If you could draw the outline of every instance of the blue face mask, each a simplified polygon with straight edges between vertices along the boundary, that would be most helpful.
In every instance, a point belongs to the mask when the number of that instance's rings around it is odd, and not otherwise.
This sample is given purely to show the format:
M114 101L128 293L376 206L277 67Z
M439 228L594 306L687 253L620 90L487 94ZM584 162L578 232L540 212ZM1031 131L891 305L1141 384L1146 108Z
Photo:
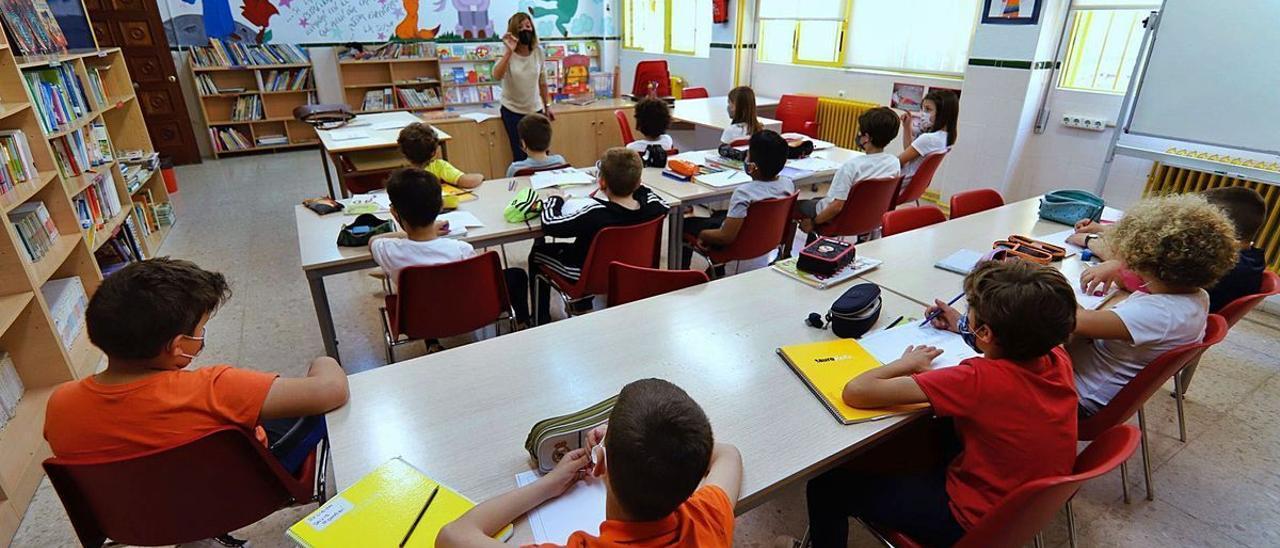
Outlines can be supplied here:
M975 351L980 353L984 352L977 346L977 337L973 330L970 327L969 317L968 317L967 313L960 317L957 326L960 335L965 343Z

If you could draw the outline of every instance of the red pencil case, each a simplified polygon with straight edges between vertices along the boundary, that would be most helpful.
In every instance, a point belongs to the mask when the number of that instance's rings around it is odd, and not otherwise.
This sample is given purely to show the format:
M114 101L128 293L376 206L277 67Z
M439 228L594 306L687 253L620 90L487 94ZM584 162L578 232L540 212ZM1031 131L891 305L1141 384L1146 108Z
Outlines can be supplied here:
M830 277L851 263L856 256L855 248L852 242L830 238L822 237L807 246L801 251L796 264L797 269L809 273L821 276Z

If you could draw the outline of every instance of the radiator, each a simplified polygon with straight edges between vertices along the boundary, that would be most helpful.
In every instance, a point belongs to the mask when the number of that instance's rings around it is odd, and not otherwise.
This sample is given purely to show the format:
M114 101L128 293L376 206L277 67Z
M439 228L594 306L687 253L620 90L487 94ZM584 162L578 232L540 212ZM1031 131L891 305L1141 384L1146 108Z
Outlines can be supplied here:
M819 101L817 115L817 120L820 124L819 131L819 138L833 143L837 146L848 149L856 149L855 141L858 133L858 118L868 110L881 105L872 103L842 99L822 97Z
M1262 195L1267 205L1267 215L1266 220L1256 240L1256 246L1263 249L1268 259L1268 269L1280 273L1280 188L1270 184L1233 178L1221 175L1155 163L1152 168L1143 195L1157 195L1175 193L1192 193L1220 187L1241 186L1254 189Z

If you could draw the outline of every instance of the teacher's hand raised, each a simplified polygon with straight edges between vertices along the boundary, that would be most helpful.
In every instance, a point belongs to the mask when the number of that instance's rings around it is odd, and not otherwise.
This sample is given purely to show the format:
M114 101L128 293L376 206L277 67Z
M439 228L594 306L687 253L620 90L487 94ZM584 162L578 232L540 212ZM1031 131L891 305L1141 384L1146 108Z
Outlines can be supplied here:
M507 33L502 36L502 41L506 49L505 48L504 56L509 56L513 54L518 44L518 40L512 33Z

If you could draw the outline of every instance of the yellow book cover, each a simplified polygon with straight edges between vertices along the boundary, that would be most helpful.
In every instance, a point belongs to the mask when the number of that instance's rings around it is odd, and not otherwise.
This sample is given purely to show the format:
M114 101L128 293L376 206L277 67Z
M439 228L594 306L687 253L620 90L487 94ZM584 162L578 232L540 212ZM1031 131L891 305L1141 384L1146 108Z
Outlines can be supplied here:
M860 409L849 406L843 401L842 394L844 386L855 377L882 364L854 339L841 339L786 346L777 349L778 354L840 422L847 425L911 412L926 407L921 405L874 409Z
M374 546L398 546L435 487L439 484L405 461L398 457L383 464L331 499L315 511L289 528L286 534L302 547ZM440 530L474 506L475 502L440 484L440 489L419 522L406 546L433 547ZM509 526L494 537L504 541L512 535L513 527Z

